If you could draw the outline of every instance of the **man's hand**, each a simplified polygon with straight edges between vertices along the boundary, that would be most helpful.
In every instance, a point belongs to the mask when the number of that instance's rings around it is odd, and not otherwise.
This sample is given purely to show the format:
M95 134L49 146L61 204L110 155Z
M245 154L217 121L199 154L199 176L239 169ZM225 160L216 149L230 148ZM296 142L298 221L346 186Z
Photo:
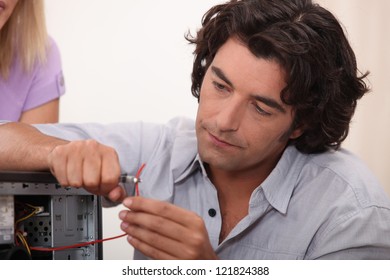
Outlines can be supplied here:
M218 259L210 243L206 229L203 220L199 216L192 212L169 203L140 197L128 197L123 200L123 205L130 209L120 211L119 217L123 221L120 228L128 234L128 242L135 248L145 255L154 259Z
M62 186L82 187L94 194L106 196L113 201L122 201L125 196L125 191L118 185L120 174L120 167L117 153L113 148L103 145L94 140L83 140L70 142L66 144L56 146L49 154L47 159L50 170Z

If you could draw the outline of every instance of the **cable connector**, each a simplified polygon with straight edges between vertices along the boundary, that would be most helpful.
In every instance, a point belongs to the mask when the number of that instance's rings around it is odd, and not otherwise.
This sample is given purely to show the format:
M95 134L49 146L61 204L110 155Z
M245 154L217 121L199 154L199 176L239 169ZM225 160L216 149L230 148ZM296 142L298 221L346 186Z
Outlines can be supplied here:
M137 178L137 177L125 174L122 174L120 178L120 183L132 183L136 184L141 182L141 179Z
M39 214L43 212L44 212L44 207L42 206L36 206L36 210L35 214Z

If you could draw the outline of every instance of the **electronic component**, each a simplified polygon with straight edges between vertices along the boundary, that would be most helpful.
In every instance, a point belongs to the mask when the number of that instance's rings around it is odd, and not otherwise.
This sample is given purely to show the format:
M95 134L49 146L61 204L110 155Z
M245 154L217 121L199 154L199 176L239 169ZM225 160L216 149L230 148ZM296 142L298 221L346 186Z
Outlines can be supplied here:
M0 244L9 244L13 243L14 237L14 197L11 195L7 195L3 196L0 196Z
M101 238L102 234L101 221L102 223L100 198L87 192L82 188L76 188L70 187L64 188L59 185L54 176L47 172L0 172L0 258L19 258L17 254L26 254L25 249L31 252L27 252L31 259L75 259L79 260L96 259L102 259L102 244L90 242ZM37 250L40 249L48 249L57 247L64 247L60 250ZM78 247L69 247L74 244L83 244Z

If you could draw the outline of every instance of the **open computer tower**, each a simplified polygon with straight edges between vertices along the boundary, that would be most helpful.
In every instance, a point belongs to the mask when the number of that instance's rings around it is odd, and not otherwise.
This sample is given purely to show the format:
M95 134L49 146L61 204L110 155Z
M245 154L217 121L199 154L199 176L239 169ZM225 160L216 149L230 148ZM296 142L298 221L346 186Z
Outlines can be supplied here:
M54 176L48 172L2 172L0 174L0 259L29 259L52 260L93 260L102 259L102 244L93 242L102 238L102 215L100 198L87 192L82 188L64 187L60 186Z

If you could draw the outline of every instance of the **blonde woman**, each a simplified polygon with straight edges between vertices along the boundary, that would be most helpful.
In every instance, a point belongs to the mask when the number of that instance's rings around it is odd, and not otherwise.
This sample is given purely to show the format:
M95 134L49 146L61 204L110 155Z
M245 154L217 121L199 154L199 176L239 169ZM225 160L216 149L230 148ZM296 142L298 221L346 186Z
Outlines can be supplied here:
M0 119L30 123L47 123L58 122L59 116L59 98L65 91L59 51L54 41L48 36L45 24L43 0L0 0Z

